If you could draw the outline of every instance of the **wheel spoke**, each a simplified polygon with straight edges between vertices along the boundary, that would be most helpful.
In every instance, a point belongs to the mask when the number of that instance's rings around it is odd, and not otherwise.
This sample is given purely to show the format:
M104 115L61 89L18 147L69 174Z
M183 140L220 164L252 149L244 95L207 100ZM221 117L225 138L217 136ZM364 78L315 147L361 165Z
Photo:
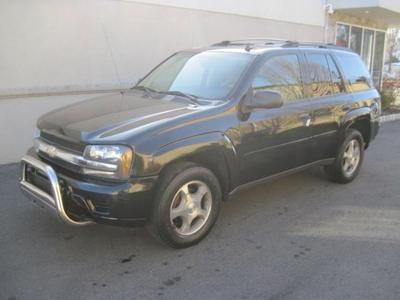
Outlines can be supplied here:
M171 211L170 215L172 220L185 214L186 209L185 202L183 199L181 199L179 204L176 208L172 208Z
M346 173L349 167L349 164L348 159L345 159L344 161L343 168Z
M354 154L354 141L351 141L349 145L348 152L348 154L349 158L352 158Z
M194 206L195 204L196 209L201 209L201 203L204 196L208 193L208 189L204 186L199 186L196 192L192 194L191 194L193 201Z
M184 198L185 202L187 201L190 196L189 185L190 184L185 184L185 185L181 187L180 192L181 194Z
M207 217L208 211L205 209L201 209L199 210L198 211L198 216L204 219Z
M190 232L191 226L191 221L190 223L187 217L188 216L183 216L185 217L182 217L182 224L179 229L179 230L182 234L186 234L186 233Z

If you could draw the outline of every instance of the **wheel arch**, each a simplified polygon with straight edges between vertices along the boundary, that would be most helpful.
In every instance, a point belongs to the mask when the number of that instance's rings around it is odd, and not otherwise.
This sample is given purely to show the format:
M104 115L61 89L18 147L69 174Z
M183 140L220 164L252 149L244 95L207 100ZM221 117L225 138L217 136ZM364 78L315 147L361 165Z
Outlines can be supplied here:
M160 148L153 156L154 161L153 164L157 166L156 172L161 179L165 173L172 169L180 168L180 165L188 162L205 167L215 174L220 183L224 200L237 180L238 172L238 160L234 146L230 140L222 132L212 132L187 138L171 143Z
M367 107L363 107L365 108L360 108L352 111L348 114L346 116L344 120L343 132L342 136L344 136L345 131L348 129L355 129L359 131L363 137L365 145L363 146L367 149L371 140L372 127L371 124L371 110Z

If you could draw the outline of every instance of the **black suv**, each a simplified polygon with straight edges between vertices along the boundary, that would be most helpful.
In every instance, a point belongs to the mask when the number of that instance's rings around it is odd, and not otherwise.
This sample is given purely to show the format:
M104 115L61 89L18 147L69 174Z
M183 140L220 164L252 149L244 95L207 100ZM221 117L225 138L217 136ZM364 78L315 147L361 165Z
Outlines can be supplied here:
M83 225L95 222L129 226L146 223L152 233L162 241L173 247L187 247L200 241L210 230L217 218L222 201L239 189L313 166L323 166L332 180L341 183L348 183L356 177L361 167L364 151L378 132L380 109L380 96L372 84L370 75L359 56L347 49L331 45L261 39L255 40L224 41L206 48L178 52L157 66L134 87L120 93L99 97L59 109L43 116L38 120L34 146L21 161L20 187L27 195L42 207L48 207L67 223L74 225Z

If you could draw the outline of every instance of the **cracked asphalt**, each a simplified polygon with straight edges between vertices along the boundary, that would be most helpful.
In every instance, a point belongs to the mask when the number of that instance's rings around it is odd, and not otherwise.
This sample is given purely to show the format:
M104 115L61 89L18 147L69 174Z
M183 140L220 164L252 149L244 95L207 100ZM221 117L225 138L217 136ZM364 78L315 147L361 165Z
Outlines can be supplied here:
M340 185L327 181L319 167L241 192L224 204L219 220L210 235L197 246L182 250L173 250L155 242L144 228L122 228L97 225L79 228L64 225L23 198L17 186L18 168L16 164L0 166L0 299L238 299L400 299L400 121L384 124L376 140L366 152L364 165L358 178L352 184Z

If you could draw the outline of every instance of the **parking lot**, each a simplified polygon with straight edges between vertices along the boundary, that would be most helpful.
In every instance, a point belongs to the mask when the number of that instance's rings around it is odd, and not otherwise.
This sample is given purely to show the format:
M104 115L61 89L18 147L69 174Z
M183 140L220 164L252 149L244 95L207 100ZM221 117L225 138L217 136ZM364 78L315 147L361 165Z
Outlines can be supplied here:
M182 250L173 250L155 242L143 228L130 229L96 225L79 228L64 225L25 200L17 188L18 166L13 164L0 167L0 299L220 299L400 299L400 121L383 124L377 139L366 153L364 165L359 177L350 185L339 185L327 181L319 168L291 176L241 192L224 204L220 218L211 234L197 246Z

